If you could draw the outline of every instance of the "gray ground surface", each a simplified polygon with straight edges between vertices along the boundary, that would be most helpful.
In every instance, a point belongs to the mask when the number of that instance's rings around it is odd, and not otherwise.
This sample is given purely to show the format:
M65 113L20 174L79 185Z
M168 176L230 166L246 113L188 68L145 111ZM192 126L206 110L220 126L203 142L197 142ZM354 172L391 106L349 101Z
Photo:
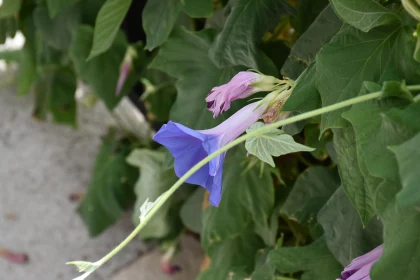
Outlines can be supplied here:
M84 260L95 261L108 252L129 234L133 228L128 215L97 239L90 239L84 225L75 211L77 204L68 200L69 194L76 192L84 192L89 181L93 164L100 142L100 137L106 133L108 126L114 122L102 104L98 104L90 110L79 105L79 126L77 130L47 122L39 122L32 119L33 99L30 95L22 98L17 97L13 86L0 87L0 247L29 254L30 260L28 264L22 265L10 263L0 257L0 279L15 280L69 280L79 275L74 267L64 265L68 260ZM147 248L139 241L133 241L119 254L103 267L89 277L88 280L191 280L196 278L203 255L199 242L188 236L182 240L183 251L173 261L182 267L182 272L172 276L165 275L161 270L159 264L161 253L155 250L144 254Z
M173 264L179 265L181 268L181 272L169 276L162 272L158 264L159 264L162 254L155 250L143 256L116 274L111 280L189 280L196 279L196 275L199 273L200 265L203 259L203 251L200 246L199 242L190 236L184 236L184 237L181 243L182 250L174 259Z
M0 279L15 280L55 280L60 279L69 280L78 275L76 268L64 265L68 260L97 260L123 239L132 229L131 222L126 218L96 239L90 239L81 220L75 212L78 203L69 202L68 195L74 192L84 192L90 178L93 163L100 141L100 136L106 133L110 118L104 107L100 103L92 109L81 108L79 126L78 130L49 123L38 122L32 119L33 101L31 96L17 98L13 87L1 87L0 92L0 246L18 252L27 252L31 261L25 265L11 264L0 257ZM110 279L112 274L136 259L147 248L138 241L134 241L115 258L88 278L93 280Z

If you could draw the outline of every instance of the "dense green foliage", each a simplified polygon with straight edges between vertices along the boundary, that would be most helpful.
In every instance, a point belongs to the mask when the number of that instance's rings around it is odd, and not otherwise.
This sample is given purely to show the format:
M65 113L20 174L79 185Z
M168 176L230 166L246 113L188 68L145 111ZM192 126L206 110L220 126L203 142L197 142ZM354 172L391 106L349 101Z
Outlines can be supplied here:
M141 234L141 238L175 244L185 232L200 233L202 247L211 261L200 274L199 280L240 279L273 279L332 280L340 277L341 270L355 258L384 243L384 254L370 271L372 280L417 280L420 274L420 172L420 106L418 92L408 90L407 85L420 85L420 6L417 1L380 0L215 0L148 0L136 17L139 31L142 27L146 35L144 42L129 41L120 27L135 0L37 0L4 0L0 10L0 41L20 30L27 40L20 54L19 95L26 95L32 88L36 98L34 116L45 120L50 113L56 122L76 126L77 103L74 98L78 80L88 84L111 111L136 83L143 82L145 92L142 98L148 110L148 119L151 124L173 120L194 129L208 129L220 123L246 103L236 100L229 111L215 120L206 108L205 98L212 88L227 82L238 72L252 68L275 77L287 76L295 81L295 87L283 110L298 114L373 92L382 91L381 99L361 103L283 128L288 135L264 135L228 152L224 168L222 201L218 208L208 205L206 191L186 184L163 206ZM139 150L137 140L110 135L105 138L97 159L91 183L79 211L92 235L98 235L119 218L122 211L135 201L134 224L138 224L139 208L147 197L154 200L177 180L170 154L149 139L143 139ZM129 49L135 51L132 68L121 93L115 94L120 70ZM251 151L259 157L246 157L244 146Z

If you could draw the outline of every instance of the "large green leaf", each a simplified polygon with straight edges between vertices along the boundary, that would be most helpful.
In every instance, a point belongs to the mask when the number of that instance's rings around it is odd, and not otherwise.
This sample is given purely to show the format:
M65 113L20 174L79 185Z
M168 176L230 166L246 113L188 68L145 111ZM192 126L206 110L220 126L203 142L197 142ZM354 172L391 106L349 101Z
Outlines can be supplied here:
M36 80L37 72L37 60L35 38L35 27L32 14L21 18L21 30L25 38L25 43L21 51L21 56L19 65L19 69L17 83L18 81L17 91L19 96L23 96L29 93L29 92Z
M142 14L143 28L146 34L146 49L150 51L159 46L166 41L172 30L180 12L182 8L180 0L148 0Z
M4 44L8 38L12 38L15 36L17 31L18 31L19 25L18 19L14 17L8 17L4 18L0 18L0 44Z
M400 208L395 200L389 204L389 205L384 213L381 217L384 224L385 233L384 234L384 250L380 259L376 262L371 270L370 275L372 280L393 280L397 279L412 280L417 280L420 273L420 266L416 265L420 262L420 215L418 211L408 208Z
M316 59L316 85L321 95L322 105L327 106L357 96L364 81L372 81L380 83L389 80L406 80L408 84L420 80L420 64L412 59L412 54L414 50L414 41L411 30L405 26L395 26L379 27L365 33L351 26L345 26L333 40L322 48ZM347 109L342 109L322 115L322 131L331 127L335 128L344 127L348 124L340 115Z
M182 207L180 211L180 215L183 223L187 228L199 234L202 228L202 213L203 203L205 192L205 188L198 188L185 202Z
M44 38L39 32L37 32L34 39L36 54L36 61L37 69L48 68L50 67L53 68L63 63L63 52L52 47Z
M374 190L376 207L380 210L385 208L386 204L393 199L394 195L400 190L401 186L399 182L398 166L394 154L387 147L401 144L417 134L420 129L420 124L417 120L420 116L420 103L414 103L403 109L396 108L403 104L390 103L389 99L388 101L372 102L355 106L346 114L346 118L350 120L356 131L358 154L363 156L360 160L361 165L364 164L366 171L364 174L366 178L373 177L380 178L379 183L377 179L370 188ZM399 103L407 104L405 100L400 99ZM363 117L369 117L371 122L367 122Z
M43 120L45 119L50 111L55 122L69 125L76 126L76 109L77 107L75 97L77 82L75 73L69 68L58 68L44 71L35 88L35 107L34 116Z
M331 3L339 16L347 23L365 32L367 32L373 28L384 25L396 23L400 22L401 20L397 15L381 5L377 1L373 0L331 0Z
M232 238L240 234L252 224L257 224L261 227L268 226L267 221L274 205L274 190L272 180L268 170L264 170L261 176L259 168L255 167L240 176L243 170L239 163L244 158L246 153L244 149L235 149L228 152L225 159L223 178L223 193L221 202L218 207L208 207L203 214L202 242L203 248L207 251L215 244L221 241Z
M78 211L86 224L91 236L97 236L118 220L124 210L127 209L133 200L134 196L133 188L135 184L138 174L137 169L131 166L126 163L126 158L130 150L130 143L126 141L118 141L112 135L105 138L96 159L92 177L89 185L87 194L79 208Z
M336 141L335 146L339 148L339 154L344 156L339 156L339 160L337 161L343 182L342 183L347 194L361 216L363 224L366 225L369 220L369 218L377 212L376 197L376 189L382 180L369 174L366 162L364 159L365 155L356 147L356 136L353 128L349 128L340 131L339 129L333 129L338 141ZM365 82L361 90L360 95L381 90L380 86L371 82ZM351 143L351 148L349 149L345 146Z
M82 23L85 24L94 26L96 19L100 9L104 5L107 0L84 0L80 2L80 3L82 11ZM54 1L56 0L51 0Z
M213 12L213 0L182 0L181 2L183 5L183 10L190 16L194 18L202 18L206 17L207 18L212 16Z
M282 210L291 220L295 220L302 225L314 226L317 222L317 215L318 213L331 196L336 190L341 183L336 170L327 169L327 167L317 166L308 168L305 172L301 173L282 208Z
M329 0L301 0L297 2L296 9L296 17L290 22L297 32L301 34L304 33L315 20L325 7L329 4Z
M256 156L261 160L275 167L272 157L276 157L290 153L298 152L303 151L313 151L314 149L295 142L292 136L285 134L279 129L273 129L265 133L251 138L246 140L245 146L248 152ZM258 122L249 127L245 132L250 133L264 126L264 123Z
M21 96L26 95L30 90L32 86L36 79L37 72L36 71L36 64L35 47L33 46L33 42L26 41L24 46L21 52L20 62L19 66L18 85L18 95Z
M147 116L149 121L153 122L155 121L164 122L168 121L169 117L170 110L176 99L177 93L175 86L175 80L164 72L154 69L148 69L142 73L142 82L145 87L145 92L143 95L143 101L147 110Z
M176 85L178 93L176 101L171 110L170 119L174 121L179 122L193 129L203 129L212 127L218 124L225 119L228 113L235 112L239 107L237 102L233 102L231 110L214 120L211 113L206 110L205 98L213 87L220 85L226 82L240 70L239 68L230 68L220 69L214 65L207 55L211 44L215 34L209 30L198 33L191 32L181 28L174 30L169 39L161 48L158 54L149 67L161 70L178 79Z
M33 114L34 117L39 120L46 120L50 109L51 89L55 72L51 71L46 72L42 73L42 78L38 80L36 84L34 89L35 99L35 106Z
M52 18L52 19L59 13L63 10L67 8L75 3L80 0L46 0L46 1L48 8L50 18Z
M34 12L34 20L35 26L42 36L43 40L47 41L49 45L56 49L60 50L64 50L68 48L72 40L72 31L76 28L80 21L80 7L75 7L67 8L58 14L52 19L49 14L47 7L42 6L38 6Z
M285 0L234 0L230 5L231 10L224 28L218 37L210 52L211 58L218 66L222 67L240 65L253 68L258 70L258 51L257 46L265 32L271 31L278 23L282 16L293 13L293 10Z
M418 171L420 164L420 153L419 149L420 145L420 133L411 139L398 146L392 148L392 150L395 154L398 162L399 169L399 173L403 189L398 193L397 198L399 203L403 206L420 206L420 193L418 188L420 183L420 175Z
M353 259L368 252L382 243L382 224L378 219L374 219L364 228L361 222L358 214L345 193L341 186L331 197L318 214L318 220L324 230L326 241L330 250L343 266L349 265Z
M234 279L236 270L237 270L246 275L252 272L254 265L254 256L258 250L264 247L264 245L259 237L253 233L250 228L245 228L238 234L228 239L224 239L215 243L207 252L212 261L210 267L201 273L197 279L202 280L229 279Z
M299 38L293 47L289 56L281 70L282 74L294 79L298 78L301 73L314 61L316 55L323 45L329 42L333 36L337 33L342 25L342 21L337 17L330 5L328 5L319 15L304 34ZM306 96L298 97L296 95L290 98L299 98L299 100L303 100Z
M168 121L171 108L176 100L177 92L176 88L173 84L169 84L158 88L154 92L150 94L144 99L144 103L147 109L147 116L149 121L154 122L152 121L166 122Z
M271 280L276 279L275 276L275 268L271 262L270 258L269 258L271 250L272 249L266 249L264 250L259 250L258 253L256 260L255 270L254 271L249 279L252 280ZM243 277L241 280L244 279Z
M55 72L50 89L51 93L50 104L50 110L53 116L54 121L58 123L62 123L77 126L77 111L76 96L77 78L75 74L72 69L68 68L63 68L56 71Z
M291 111L302 112L314 110L321 107L321 99L317 89L315 85L315 78L316 68L314 62L308 67L304 71L295 82L295 86L290 97L288 99L282 109L286 111Z
M342 115L350 121L354 128L356 136L357 152L364 177L367 179L370 177L382 178L380 181L376 180L370 183L365 186L367 192L371 194L376 209L380 211L384 207L383 203L386 203L387 197L392 197L399 188L398 180L399 182L397 162L394 155L387 147L391 145L397 145L413 136L416 130L412 129L406 128L404 123L396 122L389 117L387 113L391 111L400 112L396 107L404 106L407 102L402 99L395 100L386 99L388 100L366 102L352 107L352 109ZM409 107L412 111L420 105L414 104Z
M138 167L140 170L140 176L135 186L136 202L132 220L135 225L139 225L140 209L146 199L150 201L155 201L159 196L170 188L178 179L173 169L169 169L165 170L162 165L165 158L164 152L159 151L155 151L147 149L134 149L127 158L127 162L131 165ZM174 195L171 199L162 206L153 218L138 235L142 238L162 238L168 235L179 219L170 213L171 209L176 198Z
M335 279L339 277L342 269L342 267L330 252L324 239L320 239L309 245L304 247L285 247L276 249L271 252L269 256L271 263L275 266L277 270L283 273L293 273L301 271L304 272L300 279L304 280L325 279Z
M279 202L277 198L276 203L276 204L270 215L267 220L267 223L262 224L262 223L255 224L254 228L254 232L263 240L267 248L268 247L274 247L276 244L278 231L279 227L279 223L280 211L282 204L283 201ZM276 196L278 196L277 193Z
M255 224L255 231L263 240L266 245L266 247L271 248L275 247L278 240L278 232L280 227L287 223L282 217L281 209L283 206L292 187L287 186L281 177L282 174L276 170L278 168L268 168L272 175L274 175L277 180L281 181L282 186L279 188L275 188L275 204L268 219L268 223L264 224ZM276 186L277 181L274 185Z
M123 61L126 52L127 44L123 34L119 34L110 49L106 52L88 61L86 61L92 46L93 38L93 29L89 26L79 26L76 30L70 48L70 56L74 64L76 70L79 76L91 84L95 93L103 100L107 107L111 110L116 106L127 91L117 96L116 93L117 82L120 70L120 66Z
M385 81L381 89L381 98L394 97L396 97L408 100L408 101L412 102L414 101L413 96L407 87L405 81L401 82L397 81Z
M264 74L275 76L279 76L280 71L281 67L287 59L290 52L290 47L286 46L285 42L279 40L275 41L269 40L271 41L264 41L259 45L260 51L261 49L260 53L266 57L266 61L268 61L275 66L275 70L276 70L274 73L270 74L264 70Z
M88 60L103 53L109 49L112 45L118 33L121 24L131 4L132 0L107 0L100 10L97 16L94 30L94 34L93 45L89 55Z
M20 9L22 4L22 0L3 0L2 3L2 5L0 7L0 19L6 18L12 16L17 13L18 13Z
M332 135L331 131L327 131L320 136L320 130L319 123L310 123L305 126L304 130L305 140L305 144L308 146L314 147L314 151L311 152L312 156L317 159L321 161L327 160L328 156L327 148L327 144L332 142Z
M366 225L376 212L374 205L373 195L367 185L368 184L363 175L360 169L356 144L354 129L350 127L343 129L333 129L334 139L334 147L337 154L337 162L342 185L350 200L357 210L363 224Z
M386 116L383 116L383 123L384 121L383 127L391 123L396 129L401 138L405 139L402 141L405 141L414 136L415 136L420 129L420 122L417 121L420 115L420 102L415 102L403 108L405 109L399 108L393 108L386 113Z
M315 84L316 66L314 62L316 54L325 43L329 42L334 35L338 32L342 24L341 20L336 16L331 6L329 4L316 19L302 36L298 40L293 47L290 55L283 66L281 72L285 75L293 79L297 78L293 92L283 107L283 110L288 111L304 112L316 109L321 107L321 99Z

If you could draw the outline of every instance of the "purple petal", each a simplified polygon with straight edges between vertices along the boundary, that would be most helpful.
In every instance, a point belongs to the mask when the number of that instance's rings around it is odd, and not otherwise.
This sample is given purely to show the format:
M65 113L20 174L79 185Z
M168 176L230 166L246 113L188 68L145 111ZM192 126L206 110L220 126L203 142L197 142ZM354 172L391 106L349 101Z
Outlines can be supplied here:
M351 264L346 267L342 273L342 280L358 280L365 279L364 277L369 277L369 271L374 262L376 262L382 254L383 250L383 244L373 250L361 256L354 259ZM371 278L366 278L367 280ZM366 273L367 270L367 275Z
M213 88L209 94L206 99L208 109L213 112L213 117L217 117L217 116L230 108L230 103L237 99L245 98L255 92L253 87L249 86L254 82L260 78L259 74L252 72L239 72L226 84Z
M209 155L209 152L203 147L206 146L208 150L212 152L220 148L220 142L215 135L207 134L203 134L177 123L170 121L157 132L153 138L157 142L165 146L171 153L175 160L174 168L177 176L181 177L200 161ZM220 202L222 185L221 181L223 169L224 154L215 158L209 163L202 167L190 177L186 181L187 183L200 185L206 188L210 193L210 201L214 206L218 206ZM212 165L213 172L208 171Z
M165 146L172 154L175 160L175 164L174 166L175 172L178 177L182 177L187 172L196 164L208 155L202 146L202 140L205 136L193 130L176 123L170 121L157 132L153 138L157 142ZM204 186L206 184L209 174L208 170L209 168L208 163L186 180L187 183L200 185Z
M213 177L212 178L212 182L208 182L206 189L208 189L210 193L209 200L212 205L217 207L220 203L222 195L222 178L224 162L225 154L227 153L223 153L221 156L221 160L217 171L215 176Z
M222 137L221 137L210 135L207 140L202 143L203 148L205 149L208 155L209 155L215 152L221 147ZM214 177L219 169L219 168L221 156L220 155L212 159L209 163L209 175Z
M210 136L208 138L203 144L203 146L209 154L211 154L221 147L225 145L235 139L243 133L253 124L260 118L264 111L264 106L257 108L260 102L254 102L244 107L237 112L225 121L216 127L208 130L197 131ZM213 159L210 163L210 175L213 176L215 175L218 168L221 156L220 156Z
M349 280L359 280L366 279L370 280L370 275L369 277L370 271L370 270L374 262L371 263L364 266L355 273L348 278L346 279ZM343 280L345 279L344 277Z
M260 118L264 111L264 106L257 108L260 102L256 102L248 105L237 112L228 119L216 127L211 129L196 131L177 123L170 121L159 130L153 138L157 142L165 146L171 153L175 160L174 168L177 176L181 177L195 165L206 157L233 140L239 136L254 123ZM220 202L222 193L222 177L224 160L226 151L213 159L202 167L185 181L188 183L200 185L206 188L210 193L210 201L212 205L218 206Z

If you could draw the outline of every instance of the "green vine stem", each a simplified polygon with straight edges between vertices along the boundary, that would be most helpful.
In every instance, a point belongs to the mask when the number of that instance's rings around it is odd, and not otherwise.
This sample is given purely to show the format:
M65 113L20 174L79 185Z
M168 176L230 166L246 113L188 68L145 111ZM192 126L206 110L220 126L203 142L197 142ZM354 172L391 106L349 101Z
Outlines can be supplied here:
M320 115L359 103L377 98L381 96L382 91L372 93L357 97L318 109L295 116L267 125L242 136L222 147L199 162L186 173L167 191L163 194L139 225L134 229L132 233L115 248L105 256L94 264L98 267L102 265L109 260L128 244L131 240L135 238L142 229L146 226L149 221L160 208L170 197L186 180L203 166L217 156L235 146L245 141L250 138L255 137L273 129L276 128ZM415 91L420 89L420 85L416 85L412 86L407 86L407 89Z

